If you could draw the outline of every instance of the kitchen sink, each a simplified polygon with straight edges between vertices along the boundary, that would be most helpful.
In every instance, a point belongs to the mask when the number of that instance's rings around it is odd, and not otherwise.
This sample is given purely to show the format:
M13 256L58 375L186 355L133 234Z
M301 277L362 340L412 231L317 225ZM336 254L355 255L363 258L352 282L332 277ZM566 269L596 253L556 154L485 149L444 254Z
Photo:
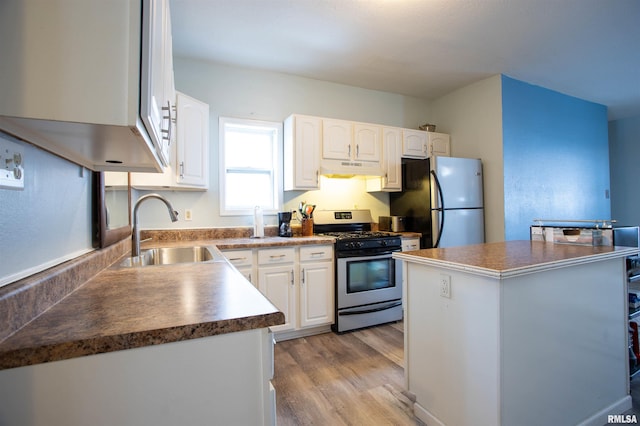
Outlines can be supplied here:
M144 250L139 256L126 258L118 265L121 267L141 267L157 265L168 265L184 263L195 263L206 262L225 261L225 259L214 247L208 246L189 246L187 247L163 247Z

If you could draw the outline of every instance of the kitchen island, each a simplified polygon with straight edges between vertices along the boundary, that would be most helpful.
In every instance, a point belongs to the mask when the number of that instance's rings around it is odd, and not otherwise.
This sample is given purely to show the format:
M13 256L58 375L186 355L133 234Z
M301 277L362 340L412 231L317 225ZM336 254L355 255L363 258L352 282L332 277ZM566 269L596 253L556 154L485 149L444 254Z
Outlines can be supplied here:
M628 387L626 288L625 257L637 253L637 248L579 246L526 241L511 241L468 246L395 253L394 257L403 261L405 300L405 375L407 388L415 397L414 413L428 424L453 426L474 424L495 425L586 424L599 426L606 423L608 414L620 414L632 407Z

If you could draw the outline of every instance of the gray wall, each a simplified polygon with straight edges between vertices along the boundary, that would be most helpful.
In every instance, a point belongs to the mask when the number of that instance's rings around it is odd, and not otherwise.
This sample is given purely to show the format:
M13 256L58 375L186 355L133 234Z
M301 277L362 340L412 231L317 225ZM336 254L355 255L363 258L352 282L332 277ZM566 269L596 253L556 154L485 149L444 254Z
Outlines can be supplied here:
M91 198L91 172L83 168L26 143L19 141L0 132L0 136L25 146L24 160L25 190L0 189L0 285L6 284L92 250Z
M615 121L609 122L609 150L611 193L611 206L612 218L617 220L620 225L640 225L640 199L639 195L640 173L640 115Z

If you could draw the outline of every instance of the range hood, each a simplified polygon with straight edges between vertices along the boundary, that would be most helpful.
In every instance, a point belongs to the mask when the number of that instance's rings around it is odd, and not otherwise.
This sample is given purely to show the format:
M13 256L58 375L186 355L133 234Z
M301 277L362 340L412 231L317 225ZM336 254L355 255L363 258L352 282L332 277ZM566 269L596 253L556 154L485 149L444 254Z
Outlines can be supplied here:
M320 173L321 175L333 178L351 178L357 176L365 177L370 176L374 176L379 177L384 175L381 165L378 163L361 161L329 160L323 159L320 166Z

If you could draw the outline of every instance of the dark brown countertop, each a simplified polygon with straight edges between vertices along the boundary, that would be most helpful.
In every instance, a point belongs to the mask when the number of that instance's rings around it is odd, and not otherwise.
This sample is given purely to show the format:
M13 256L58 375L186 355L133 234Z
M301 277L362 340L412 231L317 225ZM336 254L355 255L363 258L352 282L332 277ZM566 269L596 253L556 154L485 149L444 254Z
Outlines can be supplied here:
M533 272L539 270L560 267L614 257L624 257L638 253L638 248L602 246L589 246L565 244L557 244L528 240L526 241L513 241L490 243L448 248L426 249L399 253L395 253L393 257L407 261L438 266L494 277L504 277Z
M278 310L226 260L203 263L127 268L109 267L103 270L43 313L0 342L0 369L11 368L95 354L184 340L283 324L285 315ZM225 249L288 246L314 244L332 244L334 239L321 237L288 238L269 237L261 239L242 238L173 242L146 243L143 247L206 244Z

